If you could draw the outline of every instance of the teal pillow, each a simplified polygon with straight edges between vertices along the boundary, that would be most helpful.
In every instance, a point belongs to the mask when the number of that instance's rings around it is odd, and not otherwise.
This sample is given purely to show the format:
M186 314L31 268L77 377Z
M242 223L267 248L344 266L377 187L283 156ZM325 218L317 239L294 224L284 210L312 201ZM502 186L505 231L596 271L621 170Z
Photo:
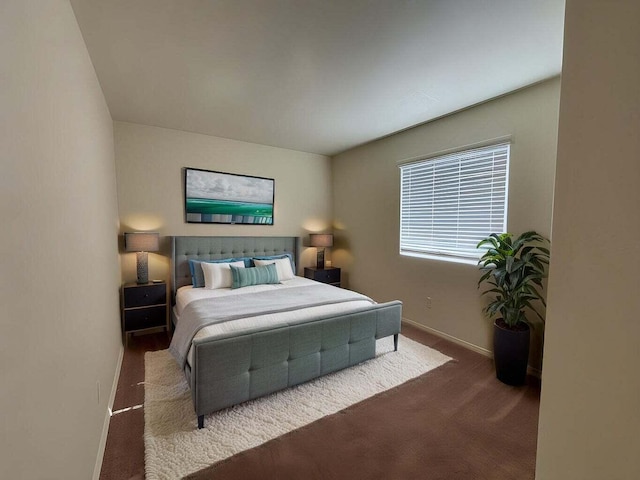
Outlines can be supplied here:
M265 266L252 267L248 268L240 268L230 265L233 280L232 287L234 289L252 285L267 284L275 284L279 283L276 265L274 264L270 264Z

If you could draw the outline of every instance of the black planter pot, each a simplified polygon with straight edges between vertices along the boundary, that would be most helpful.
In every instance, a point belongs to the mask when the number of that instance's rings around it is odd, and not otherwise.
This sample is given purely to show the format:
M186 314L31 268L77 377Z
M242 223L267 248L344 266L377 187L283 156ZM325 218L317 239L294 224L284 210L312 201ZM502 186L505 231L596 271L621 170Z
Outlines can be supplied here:
M523 385L525 382L529 355L530 335L530 327L524 323L521 330L512 330L504 327L504 322L499 318L494 324L494 358L497 378L504 383L509 385L516 386Z

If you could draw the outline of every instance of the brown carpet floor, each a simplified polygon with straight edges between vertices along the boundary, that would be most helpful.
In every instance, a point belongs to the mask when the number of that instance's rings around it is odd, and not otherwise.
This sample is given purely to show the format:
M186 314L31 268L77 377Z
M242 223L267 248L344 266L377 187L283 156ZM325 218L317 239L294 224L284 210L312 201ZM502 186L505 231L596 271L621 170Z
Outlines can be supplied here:
M410 326L403 326L403 334L452 357L454 361L402 385L191 475L188 479L381 479L499 479L534 479L540 385L536 379L530 377L525 387L509 387L496 380L492 360ZM143 417L140 409L116 415L111 422L101 479L144 479ZM120 384L125 380L133 392L121 395L140 405L144 400L137 384L143 380L143 349L165 348L166 337L154 340L137 337L125 354Z
M111 417L101 472L99 480L141 480L145 479L144 470L144 416L143 407L117 414ZM129 338L128 346L125 350L113 408L114 412L123 409L144 404L144 355L146 351L154 351L168 348L170 342L166 333L156 333Z

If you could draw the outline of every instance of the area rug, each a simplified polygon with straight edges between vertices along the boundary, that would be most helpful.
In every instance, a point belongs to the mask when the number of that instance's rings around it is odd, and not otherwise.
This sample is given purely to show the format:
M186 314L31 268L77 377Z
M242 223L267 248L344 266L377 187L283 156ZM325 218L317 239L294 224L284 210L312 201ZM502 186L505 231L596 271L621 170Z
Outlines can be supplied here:
M376 358L353 367L322 377L301 385L207 415L205 419L205 428L198 430L196 417L192 404L189 389L182 372L168 350L145 353L145 400L144 405L145 427L145 468L147 480L161 480L178 479L245 450L250 449L377 394L394 387L444 364L451 359L437 351L401 336L398 351L394 353L392 337L378 340Z

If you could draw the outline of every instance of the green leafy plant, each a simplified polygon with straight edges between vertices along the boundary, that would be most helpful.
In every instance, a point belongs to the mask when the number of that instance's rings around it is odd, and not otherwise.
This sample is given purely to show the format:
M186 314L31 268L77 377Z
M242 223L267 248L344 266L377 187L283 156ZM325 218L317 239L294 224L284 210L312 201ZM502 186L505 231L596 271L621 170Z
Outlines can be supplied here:
M530 324L525 315L525 310L530 309L544 322L544 318L531 303L539 300L546 307L545 299L542 294L543 280L546 276L546 268L549 262L548 240L534 231L527 231L515 239L511 233L492 234L478 243L477 248L488 246L488 250L483 254L478 263L483 274L478 282L478 289L485 282L491 287L483 292L482 295L493 294L493 299L482 311L490 318L500 315L507 327L516 329L519 324Z

